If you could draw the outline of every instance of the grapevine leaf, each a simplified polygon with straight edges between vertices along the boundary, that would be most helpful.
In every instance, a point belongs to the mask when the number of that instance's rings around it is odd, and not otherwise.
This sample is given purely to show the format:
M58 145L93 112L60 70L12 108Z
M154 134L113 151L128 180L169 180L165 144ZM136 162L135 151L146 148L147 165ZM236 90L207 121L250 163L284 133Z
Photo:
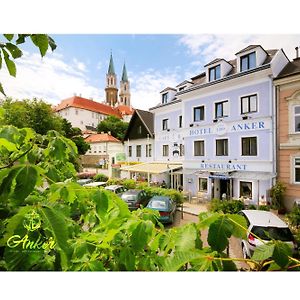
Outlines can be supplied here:
M199 214L199 218L198 227L199 229L203 229L208 227L220 217L220 213L213 212L215 213L207 212L203 212Z
M106 215L108 210L109 205L108 201L108 197L107 194L99 190L97 190L93 195L93 199L96 203L96 209L97 213L102 220Z
M18 34L18 37L16 41L16 44L21 44L25 42L25 38L31 35L29 34Z
M149 235L146 231L147 227L145 223L147 222L140 222L134 230L133 230L131 238L131 242L133 247L135 251L139 251L144 248L147 244L149 236Z
M275 245L273 255L272 257L277 264L281 267L283 268L284 267L289 263L289 258L287 257L292 255L292 251L289 245L281 241L275 241Z
M15 64L11 59L10 61L9 55L5 49L2 49L4 56L4 60L5 62L10 75L14 77L16 77L16 68Z
M41 56L45 56L46 52L47 52L49 40L48 42L48 36L45 34L35 34L30 36L33 43L39 48Z
M2 85L0 81L0 92L5 96L7 95L5 93ZM1 55L0 57L0 63L1 61ZM0 68L1 70L1 65Z
M5 38L9 41L11 41L13 39L14 35L15 34L3 34Z
M227 247L229 243L228 239L231 235L233 231L234 227L230 221L224 216L225 215L221 216L209 226L208 236L207 240L212 249L217 251L219 252L223 251Z
M265 260L271 257L272 257L274 250L274 246L276 246L272 243L266 243L268 244L264 244L257 247L256 248L253 254L252 259L255 260L260 261Z
M48 35L48 39L49 45L52 51L54 51L57 47L57 46L54 40L49 36Z
M68 244L67 241L69 237L68 234L68 229L66 224L64 220L64 216L57 210L49 206L45 206L39 209L42 216L43 220L53 236L58 248L60 254L61 260L62 269L67 271L70 257L71 257L71 249Z

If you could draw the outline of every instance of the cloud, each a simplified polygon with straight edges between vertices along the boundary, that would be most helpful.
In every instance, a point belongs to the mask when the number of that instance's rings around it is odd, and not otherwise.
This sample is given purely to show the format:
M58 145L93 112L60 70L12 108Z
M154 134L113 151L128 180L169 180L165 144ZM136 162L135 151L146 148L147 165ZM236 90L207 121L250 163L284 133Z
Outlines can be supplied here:
M212 34L203 34L201 35L184 35L179 40L179 44L186 46L190 55L197 57L197 60L193 63L195 64L199 61L204 64L217 57L227 59L229 60L235 58L235 53L251 44L258 44L267 49L278 49L283 48L290 60L295 57L295 47L299 45L300 35L292 35L284 34L280 35L276 34L260 35L256 34L244 35L222 34L218 35Z
M1 75L1 82L7 95L14 98L20 99L37 97L43 99L49 103L56 104L60 102L60 100L70 97L75 93L87 98L92 97L95 99L100 99L103 93L100 89L95 87L90 84L85 74L86 70L85 64L75 59L70 63L66 63L63 56L55 53L49 53L42 59L39 54L32 54L25 52L22 58L16 60L17 72L16 78L10 76L5 68L5 67L0 71Z
M180 82L180 76L175 67L175 73L170 70L160 71L156 71L153 69L149 69L146 71L138 74L134 74L131 79L131 103L133 107L141 109L146 110L156 105L160 102L160 91L167 87L174 87Z

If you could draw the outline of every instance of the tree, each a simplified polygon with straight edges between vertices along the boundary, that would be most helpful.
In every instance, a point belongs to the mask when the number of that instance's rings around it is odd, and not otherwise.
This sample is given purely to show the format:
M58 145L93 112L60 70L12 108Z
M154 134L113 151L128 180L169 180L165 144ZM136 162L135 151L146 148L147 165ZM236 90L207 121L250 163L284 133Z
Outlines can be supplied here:
M63 126L62 117L55 115L50 104L47 103L40 99L33 98L32 100L28 99L25 99L21 101L15 101L10 98L8 98L2 102L2 106L4 109L4 114L1 121L2 125L12 125L19 128L23 128L25 127L32 128L36 132L43 135L47 133L50 130L55 130L62 133L63 131Z
M10 75L16 77L16 66L14 60L21 57L23 54L19 46L18 45L25 43L26 39L30 38L34 45L39 48L40 53L42 57L46 54L49 46L53 52L57 47L54 40L49 36L45 34L3 34L5 40L3 41L0 40L0 71L2 67L2 61L4 60L7 68ZM1 81L0 83L0 92L6 97Z
M111 135L118 139L123 140L125 135L125 133L128 127L128 123L125 122L115 116L108 116L106 119L99 123L97 127L97 131L98 133L103 132L111 132Z

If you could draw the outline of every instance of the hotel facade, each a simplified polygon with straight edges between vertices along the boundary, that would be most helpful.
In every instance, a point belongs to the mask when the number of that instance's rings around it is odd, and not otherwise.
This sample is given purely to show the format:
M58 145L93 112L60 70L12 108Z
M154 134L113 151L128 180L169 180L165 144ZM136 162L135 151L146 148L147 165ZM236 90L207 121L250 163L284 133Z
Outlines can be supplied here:
M230 61L220 58L214 60L204 66L205 72L185 81L174 88L166 88L161 93L161 103L150 110L154 115L155 161L160 162L176 163L182 166L170 174L170 182L174 181L173 175L180 176L184 190L193 195L200 195L206 199L219 198L243 198L252 201L267 201L269 197L269 192L276 179L276 117L275 91L273 80L289 62L283 50L265 50L259 45L251 45L236 53L236 58Z

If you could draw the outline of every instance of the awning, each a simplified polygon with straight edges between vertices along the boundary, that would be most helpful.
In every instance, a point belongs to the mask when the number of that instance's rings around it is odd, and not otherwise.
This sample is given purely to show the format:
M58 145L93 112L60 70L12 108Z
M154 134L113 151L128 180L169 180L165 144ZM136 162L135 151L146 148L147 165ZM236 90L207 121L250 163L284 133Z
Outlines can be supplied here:
M162 163L152 162L148 162L150 163L143 163L131 166L125 166L121 167L121 171L125 171L134 172L144 173L159 174L175 170L182 168L182 164Z

